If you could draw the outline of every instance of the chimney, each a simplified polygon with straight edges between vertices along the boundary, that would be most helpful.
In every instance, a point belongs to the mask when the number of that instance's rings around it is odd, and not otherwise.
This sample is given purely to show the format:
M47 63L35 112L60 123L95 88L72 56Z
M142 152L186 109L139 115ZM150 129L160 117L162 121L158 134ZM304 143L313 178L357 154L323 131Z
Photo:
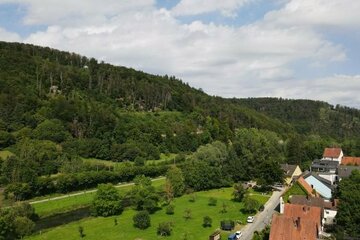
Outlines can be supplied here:
M301 223L300 219L302 218L298 217L297 220L297 227L300 231L301 227Z

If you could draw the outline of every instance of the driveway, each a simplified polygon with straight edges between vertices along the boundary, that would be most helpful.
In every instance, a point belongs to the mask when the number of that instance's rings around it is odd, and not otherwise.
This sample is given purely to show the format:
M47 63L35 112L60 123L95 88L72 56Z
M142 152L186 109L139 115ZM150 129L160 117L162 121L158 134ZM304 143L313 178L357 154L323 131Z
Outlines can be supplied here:
M273 213L276 213L275 209L278 205L280 201L280 196L285 192L285 188L283 188L279 190L281 191L273 191L273 194L264 206L264 211L258 213L255 217L255 219L253 223L249 223L242 229L241 230L243 234L241 238L239 239L250 240L251 240L255 231L260 231L265 228L265 226L269 224L271 220Z

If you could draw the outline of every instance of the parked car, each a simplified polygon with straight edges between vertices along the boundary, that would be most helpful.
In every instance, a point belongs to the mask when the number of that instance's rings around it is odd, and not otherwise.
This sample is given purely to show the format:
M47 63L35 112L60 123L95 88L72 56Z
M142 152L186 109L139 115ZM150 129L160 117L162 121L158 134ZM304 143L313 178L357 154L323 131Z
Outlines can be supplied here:
M239 240L242 235L242 232L240 231L236 231L235 234L237 236L237 240L238 238Z
M237 231L233 234L231 234L228 236L228 240L239 240L242 235L242 232L241 231Z
M247 223L253 223L254 221L254 216L249 216L247 219Z
M237 234L231 234L228 236L228 240L237 240L238 239L236 235Z

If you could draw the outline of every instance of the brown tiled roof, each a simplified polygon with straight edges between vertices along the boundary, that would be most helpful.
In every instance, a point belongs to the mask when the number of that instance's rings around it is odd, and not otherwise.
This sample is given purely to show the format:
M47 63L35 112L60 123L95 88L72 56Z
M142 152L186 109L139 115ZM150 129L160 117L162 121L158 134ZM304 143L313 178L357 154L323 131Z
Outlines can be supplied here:
M289 217L284 215L280 215L274 214L272 218L272 223L271 227L269 240L316 240L318 233L316 223L310 219L306 219Z
M325 202L324 200L324 208L326 209L337 210L338 202L339 204L339 199L335 199L331 202Z
M302 205L313 206L323 208L324 206L324 201L323 199L319 197L315 197L298 195L294 195L289 198L289 200L291 204Z
M298 181L297 181L309 195L314 196L312 187L308 184L302 176L300 177L299 177Z
M356 165L360 166L360 157L343 157L341 163L341 165Z
M322 209L319 207L291 204L285 204L284 210L284 214L285 216L294 218L307 219L315 222L319 227L321 223L321 215Z
M342 150L341 148L325 148L323 155L323 157L333 158L337 158L339 157Z

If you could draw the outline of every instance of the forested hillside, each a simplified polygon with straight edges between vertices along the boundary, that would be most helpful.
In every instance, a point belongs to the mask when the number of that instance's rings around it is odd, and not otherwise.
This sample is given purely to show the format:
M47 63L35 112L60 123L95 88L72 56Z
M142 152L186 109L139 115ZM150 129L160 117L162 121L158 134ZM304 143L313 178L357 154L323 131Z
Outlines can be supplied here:
M358 110L341 107L335 107L323 102L274 99L228 99L210 96L173 77L152 75L132 69L112 65L72 53L25 44L0 42L0 136L1 184L7 187L5 193L6 197L13 196L18 200L54 192L65 192L92 187L102 182L129 181L137 175L157 176L166 173L167 165L147 166L145 161L160 159L160 155L178 154L176 159L186 171L187 186L197 190L223 186L232 181L255 178L274 179L271 171L275 172L281 162L296 163L306 167L309 161L320 156L324 147L340 144L348 155L357 154L360 150L359 132L360 128ZM83 158L93 158L118 162L126 162L121 169L114 170L103 164L89 164ZM208 179L196 179L208 171ZM217 177L219 182L213 182Z
M334 106L325 102L308 100L298 100L270 98L249 98L247 99L241 99L232 101L257 111L291 124L299 134L319 134L326 137L332 137L337 139L357 137L360 133L360 110L338 105Z

